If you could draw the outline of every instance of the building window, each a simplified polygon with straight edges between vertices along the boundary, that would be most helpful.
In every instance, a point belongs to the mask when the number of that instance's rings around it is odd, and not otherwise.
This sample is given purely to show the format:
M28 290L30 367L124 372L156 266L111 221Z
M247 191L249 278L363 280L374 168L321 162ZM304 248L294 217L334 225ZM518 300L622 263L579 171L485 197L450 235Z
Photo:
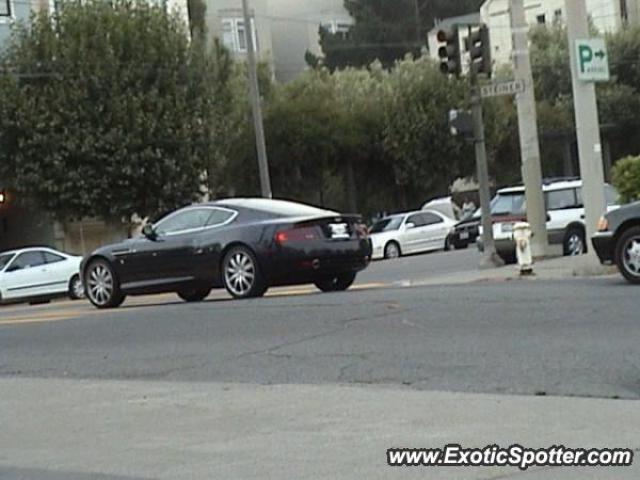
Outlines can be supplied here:
M546 19L545 14L540 14L542 15L538 15L536 18L538 24L544 24L546 23Z
M12 0L0 0L0 18L7 17L12 17L11 1Z
M557 25L561 23L562 21L562 9L556 9L554 12L554 24Z
M226 18L222 20L222 42L230 51L237 53L247 53L247 48L245 23L243 18ZM255 50L259 50L254 20L251 18L251 27L254 46Z
M347 37L353 24L341 21L331 21L321 24L321 27L328 32L332 34L338 34L343 37Z

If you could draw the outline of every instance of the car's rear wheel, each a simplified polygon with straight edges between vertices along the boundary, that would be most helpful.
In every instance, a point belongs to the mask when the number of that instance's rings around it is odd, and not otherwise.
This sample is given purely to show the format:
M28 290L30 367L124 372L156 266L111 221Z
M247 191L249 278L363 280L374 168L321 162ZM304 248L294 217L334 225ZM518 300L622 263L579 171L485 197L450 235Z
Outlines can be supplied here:
M98 308L114 308L120 306L123 302L126 296L121 291L119 281L113 269L109 263L101 259L90 262L85 271L85 282L87 295L91 303Z
M183 300L187 302L198 302L203 300L211 293L211 288L206 286L201 286L196 285L184 288L177 291L177 295Z
M571 228L567 233L563 242L563 250L565 256L576 256L585 254L587 250L586 246L585 235L585 231L579 228Z
M314 283L318 289L324 292L330 292L343 291L348 289L354 282L356 277L356 273L344 273L337 275L317 280Z
M259 297L263 296L266 291L268 286L262 274L255 256L252 251L242 245L231 249L225 256L222 263L223 281L225 287L229 294L238 299Z
M75 274L71 279L69 283L68 290L68 295L71 300L76 300L84 298L85 294L83 285L79 274Z
M640 284L640 227L636 226L625 231L616 243L616 263L621 273L628 282L635 284Z
M397 258L401 256L401 251L399 246L397 242L393 241L389 241L386 245L384 249L384 258L389 259Z

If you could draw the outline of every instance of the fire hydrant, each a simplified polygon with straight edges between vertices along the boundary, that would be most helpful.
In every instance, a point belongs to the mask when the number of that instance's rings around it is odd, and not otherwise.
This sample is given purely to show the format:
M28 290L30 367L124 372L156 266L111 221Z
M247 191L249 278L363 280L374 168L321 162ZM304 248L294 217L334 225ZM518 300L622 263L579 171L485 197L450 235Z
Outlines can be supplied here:
M531 249L531 243L530 241L532 234L530 226L527 222L518 222L513 227L513 235L516 246L516 255L521 275L529 275L533 274L533 261Z

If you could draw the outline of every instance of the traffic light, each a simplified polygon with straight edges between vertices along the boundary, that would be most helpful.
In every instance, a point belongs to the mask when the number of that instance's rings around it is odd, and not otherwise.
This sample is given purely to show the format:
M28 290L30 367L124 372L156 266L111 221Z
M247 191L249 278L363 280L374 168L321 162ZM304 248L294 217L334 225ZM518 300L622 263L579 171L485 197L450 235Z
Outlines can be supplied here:
M484 74L490 77L491 75L492 67L489 30L486 25L482 25L477 28L472 29L467 40L467 49L469 53L471 61L471 67L475 74Z
M459 34L457 25L447 30L439 30L437 33L437 41L443 45L439 47L438 55L441 60L441 71L446 74L460 75L462 70L461 65L461 56Z
M471 138L473 135L473 120L470 112L463 110L450 110L448 116L448 121L451 135L466 138Z
M0 207L4 205L6 203L7 199L7 197L4 191L2 190L0 190Z

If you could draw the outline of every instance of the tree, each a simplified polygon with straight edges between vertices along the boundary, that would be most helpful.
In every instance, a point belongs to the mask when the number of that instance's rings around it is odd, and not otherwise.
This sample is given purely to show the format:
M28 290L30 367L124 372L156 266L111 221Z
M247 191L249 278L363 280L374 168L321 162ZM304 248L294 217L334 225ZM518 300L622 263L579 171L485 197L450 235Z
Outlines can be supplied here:
M389 75L389 95L385 109L387 113L384 134L384 145L390 171L389 180L393 179L400 195L399 202L404 209L420 204L430 196L446 194L449 186L457 177L469 175L473 170L473 153L463 142L451 136L448 125L448 112L464 104L466 87L464 82L442 75L438 66L431 59L423 58L415 60L409 58L399 63Z
M622 203L627 203L640 200L640 157L629 156L619 160L613 170L613 183L620 194Z
M183 205L201 197L204 173L210 165L209 160L216 153L214 133L220 104L217 100L222 74L215 57L208 54L202 42L189 41L185 26L177 15L166 13L163 7L122 0L109 3L97 1L67 3L55 19L45 14L36 15L29 24L17 27L2 62L11 75L2 80L0 94L2 145L6 153L1 172L18 192L32 199L35 204L63 219L91 216L110 220L128 218L134 214L147 216Z
M350 66L365 67L378 59L386 69L392 67L395 62L404 58L406 54L410 53L417 57L427 45L427 33L433 26L436 19L478 11L484 0L458 0L454 2L447 0L345 0L344 4L354 21L354 25L346 35L342 33L333 34L323 29L320 30L322 51L324 55L323 64L332 71ZM307 61L312 66L318 63L318 59L308 54Z
M205 39L207 30L206 25L206 3L202 0L188 0L187 4L189 19L189 26L191 38L194 39L198 38L203 40Z

